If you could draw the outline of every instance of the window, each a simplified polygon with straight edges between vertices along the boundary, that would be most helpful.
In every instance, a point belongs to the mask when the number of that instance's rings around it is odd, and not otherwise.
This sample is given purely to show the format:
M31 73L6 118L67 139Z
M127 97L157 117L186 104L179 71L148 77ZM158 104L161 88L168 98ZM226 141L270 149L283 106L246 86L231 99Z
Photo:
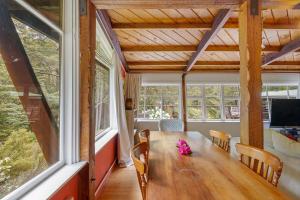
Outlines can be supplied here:
M208 119L212 119L213 120L217 119L221 119L221 87L218 85L206 85L204 86L205 96L205 107L206 113L205 117Z
M297 98L298 90L298 86L296 85L265 85L264 87L263 85L262 96L263 115L263 119L266 121L269 121L270 119L270 112L272 99L295 99Z
M141 96L139 104L138 113L138 118L151 119L164 119L179 118L179 88L178 86L170 85L167 85L163 86L143 86L141 87L140 96Z
M223 87L223 103L224 117L226 120L230 120L239 119L240 117L240 99L239 86L235 86L225 85Z
M104 66L97 62L96 67L96 72L95 83L96 81L95 90L95 104L96 124L96 134L100 133L104 131L110 127L110 69Z
M193 85L188 85L187 88L187 118L195 120L196 119L203 119L204 112L203 111L203 88Z
M110 120L111 116L110 111L110 106L111 108L110 102L111 98L110 97L111 90L110 83L110 77L112 62L112 49L103 31L97 22L96 51L96 66L94 95L95 101L95 120L96 136L98 137L110 129Z
M42 173L62 162L61 153L61 135L60 124L61 108L60 104L61 100L61 46L61 34L52 29L50 26L13 1L1 1L0 4L1 13L0 26L5 27L0 30L1 34L0 41L1 45L0 52L0 199L20 187L27 182L36 177L40 177ZM58 20L62 14L59 10L56 16ZM17 10L21 12L14 12L10 10ZM22 16L17 14L22 12Z

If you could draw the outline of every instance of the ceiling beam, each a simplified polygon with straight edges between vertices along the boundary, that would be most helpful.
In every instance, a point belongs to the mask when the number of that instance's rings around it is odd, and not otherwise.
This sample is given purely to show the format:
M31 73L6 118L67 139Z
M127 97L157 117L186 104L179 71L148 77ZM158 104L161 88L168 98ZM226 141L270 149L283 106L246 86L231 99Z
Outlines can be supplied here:
M112 30L111 22L106 10L97 10L96 16L99 23L102 27L110 40L113 47L118 55L119 58L125 71L129 73L129 69L124 55L121 50L120 44L116 35L113 29Z
M264 66L269 64L288 54L296 51L300 49L300 39L297 39L290 42L284 46L282 48L279 52L273 53L268 54L263 57L262 61L262 65Z
M196 51L188 62L185 71L186 72L190 71L195 63L196 63L198 59L201 55L206 49L210 43L211 41L228 20L232 12L232 10L230 9L221 9L216 16L212 25L212 29L206 32L205 33L198 46Z
M95 5L97 9L168 9L191 8L237 8L240 6L241 0L200 0L202 1L196 0L156 0L91 0ZM274 8L279 9L297 8L299 1L297 0L263 0L262 5L263 9L267 9Z
M169 45L165 46L157 45L148 45L142 46L121 46L122 52L195 52L197 48L197 46L191 45ZM239 52L239 46L233 45L229 46L223 45L209 45L206 49L205 51L212 52ZM282 48L282 46L267 46L261 51L266 52L279 52ZM300 52L300 49L296 51Z
M160 67L167 66L186 66L186 61L146 61L132 62L128 62L129 67L130 66L141 66L139 67L146 66L162 66ZM241 62L237 61L197 61L194 66L239 66ZM300 66L300 61L276 61L269 64L271 66Z
M163 69L159 70L155 69L131 69L131 73L183 73L183 70L177 69ZM189 73L198 73L202 72L215 73L239 73L239 69L232 68L231 70L230 68L224 69L209 69L203 68L205 69L194 69ZM276 69L270 68L264 68L262 69L262 73L300 73L300 67L298 68L293 69L277 68Z
M209 23L180 23L176 24L172 23L115 23L111 25L114 30L163 30L161 29L172 30L182 29L191 30L210 30L213 24ZM264 23L263 25L263 29L278 30L283 30L300 29L300 27L299 23L284 23L286 24L280 23ZM238 22L228 22L221 28L228 29L238 29L238 26L239 28Z
M196 0L189 0L187 1L179 0L128 0L92 0L92 1L98 9L166 9L189 8L237 8L240 4L240 0L200 0L202 1Z

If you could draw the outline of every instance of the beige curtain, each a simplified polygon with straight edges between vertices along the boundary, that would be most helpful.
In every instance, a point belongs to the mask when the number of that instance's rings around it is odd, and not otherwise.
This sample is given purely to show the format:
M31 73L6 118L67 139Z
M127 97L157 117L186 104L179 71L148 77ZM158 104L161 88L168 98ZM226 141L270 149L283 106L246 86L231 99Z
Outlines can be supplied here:
M137 109L138 104L140 95L141 79L141 75L139 74L132 74L128 73L126 76L126 93L125 98L131 98L132 100L134 110L135 109Z

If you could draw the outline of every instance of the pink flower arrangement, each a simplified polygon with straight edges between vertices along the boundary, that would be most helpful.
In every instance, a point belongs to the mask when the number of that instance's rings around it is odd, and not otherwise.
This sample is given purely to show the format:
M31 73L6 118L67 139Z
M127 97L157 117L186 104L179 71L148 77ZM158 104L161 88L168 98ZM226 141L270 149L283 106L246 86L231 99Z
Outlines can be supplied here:
M178 151L181 155L188 155L192 153L190 146L189 146L185 140L181 139L179 139L179 142L178 140L176 147L177 145Z

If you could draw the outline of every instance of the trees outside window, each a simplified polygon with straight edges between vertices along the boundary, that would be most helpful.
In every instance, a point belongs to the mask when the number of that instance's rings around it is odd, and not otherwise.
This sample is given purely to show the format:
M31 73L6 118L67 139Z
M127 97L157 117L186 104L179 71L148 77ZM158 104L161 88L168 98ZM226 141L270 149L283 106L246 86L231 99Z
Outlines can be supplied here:
M1 4L1 16L0 21L1 25L0 52L0 198L5 196L58 162L60 161L60 97L60 80L61 48L60 35L50 28L50 27L13 1L3 1ZM24 15L16 15L15 10L20 10ZM60 20L60 9L57 16ZM52 30L46 33L45 29ZM12 56L14 58L11 63Z
M179 118L179 88L178 86L170 85L166 85L164 86L142 86L141 89L140 94L140 98L138 112L138 118L149 119L164 119Z

